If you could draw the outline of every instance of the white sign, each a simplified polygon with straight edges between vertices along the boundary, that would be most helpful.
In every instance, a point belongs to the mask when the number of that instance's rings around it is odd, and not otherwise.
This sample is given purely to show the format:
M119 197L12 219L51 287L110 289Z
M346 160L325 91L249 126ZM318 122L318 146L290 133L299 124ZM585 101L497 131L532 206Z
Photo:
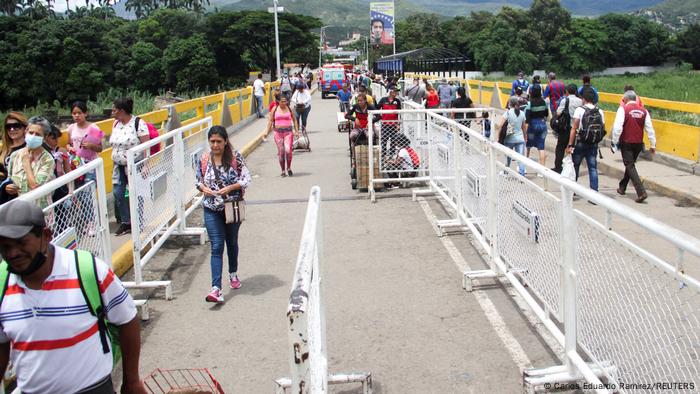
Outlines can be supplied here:
M273 7L268 7L267 9L268 13L273 13L275 12L275 8ZM284 7L278 6L277 8L277 12L280 13L284 12Z
M468 191L475 197L480 197L483 185L485 185L486 179L485 175L478 174L472 169L466 169L465 180L465 185Z
M151 178L151 197L152 201L155 201L166 193L168 188L168 177L166 172L163 172L156 175Z
M530 242L535 243L539 243L539 236L540 222L538 214L527 207L522 203L516 200L514 200L512 208L512 221L518 231L522 234L527 237Z
M446 164L449 164L450 155L450 151L447 145L439 143L436 145L438 157L443 160Z

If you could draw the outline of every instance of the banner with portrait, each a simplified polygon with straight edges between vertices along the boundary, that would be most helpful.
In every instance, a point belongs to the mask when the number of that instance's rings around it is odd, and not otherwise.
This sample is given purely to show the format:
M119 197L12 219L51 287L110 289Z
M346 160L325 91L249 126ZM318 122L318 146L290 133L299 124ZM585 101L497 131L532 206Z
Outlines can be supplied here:
M370 39L370 45L393 45L395 37L394 24L394 2L372 2L370 5L370 18L371 22Z

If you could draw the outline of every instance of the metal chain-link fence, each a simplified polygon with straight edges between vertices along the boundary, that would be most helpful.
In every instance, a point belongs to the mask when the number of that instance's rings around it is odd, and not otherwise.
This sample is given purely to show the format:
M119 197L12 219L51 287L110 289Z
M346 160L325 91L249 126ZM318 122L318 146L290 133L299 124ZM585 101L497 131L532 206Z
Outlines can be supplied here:
M43 209L47 225L53 231L53 238L52 243L60 247L73 248L89 251L111 266L111 252L106 195L104 188L104 164L102 159L97 159L24 195L19 196L19 199L35 202L46 196L51 197L58 192L66 195L52 202Z
M444 225L470 227L490 256L490 270L464 273L466 279L505 276L565 349L564 366L527 372L526 383L585 380L595 384L605 382L622 392L696 392L700 386L700 282L683 271L684 264L700 259L700 240L651 219L596 192L568 180L518 153L515 145L503 146L495 142L494 132L487 138L486 118L482 116L453 120L437 111L413 109L409 115L415 118L424 116L429 144L428 165L424 170L433 192L438 192L457 213L458 218ZM591 202L602 215L599 221L585 214L578 205ZM613 218L628 225L613 228ZM517 162L518 168L511 168L512 161ZM401 116L397 122L407 122Z

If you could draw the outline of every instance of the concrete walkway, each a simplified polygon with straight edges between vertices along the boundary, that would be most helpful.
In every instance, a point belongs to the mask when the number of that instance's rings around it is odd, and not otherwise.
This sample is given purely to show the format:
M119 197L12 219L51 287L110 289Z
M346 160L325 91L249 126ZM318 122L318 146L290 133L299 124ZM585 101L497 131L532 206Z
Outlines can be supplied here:
M193 240L173 238L146 269L146 277L173 279L175 299L166 302L153 293L150 303L152 319L144 324L141 372L145 375L155 368L209 368L228 393L272 393L275 379L289 375L286 308L310 186L320 185L323 198L324 247L323 270L330 372L371 371L377 393L472 393L521 391L521 368L550 366L559 362L506 287L497 286L466 294L461 287L461 271L468 265L476 269L484 267L480 256L464 236L438 238L429 219L447 217L442 205L435 198L413 203L405 190L392 191L396 196L371 204L364 195L350 189L347 135L336 133L335 100L321 100L318 94L314 97L309 124L312 153L295 153L293 164L295 177L280 178L275 146L269 139L246 160L254 178L246 196L249 202L248 218L240 231L240 273L244 287L236 291L225 289L226 303L218 306L203 302L210 287L209 245L200 246ZM261 131L265 121L259 120L232 137L237 148ZM332 392L360 393L358 384L335 387ZM201 225L201 212L196 213L191 222Z

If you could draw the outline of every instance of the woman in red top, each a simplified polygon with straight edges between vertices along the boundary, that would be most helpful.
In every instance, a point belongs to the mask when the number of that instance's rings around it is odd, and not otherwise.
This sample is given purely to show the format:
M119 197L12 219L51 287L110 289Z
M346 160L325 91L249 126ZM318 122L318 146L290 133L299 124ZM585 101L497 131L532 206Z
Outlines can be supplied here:
M427 94L425 107L428 109L437 108L439 107L440 100L438 95L435 89L431 86L427 86Z

